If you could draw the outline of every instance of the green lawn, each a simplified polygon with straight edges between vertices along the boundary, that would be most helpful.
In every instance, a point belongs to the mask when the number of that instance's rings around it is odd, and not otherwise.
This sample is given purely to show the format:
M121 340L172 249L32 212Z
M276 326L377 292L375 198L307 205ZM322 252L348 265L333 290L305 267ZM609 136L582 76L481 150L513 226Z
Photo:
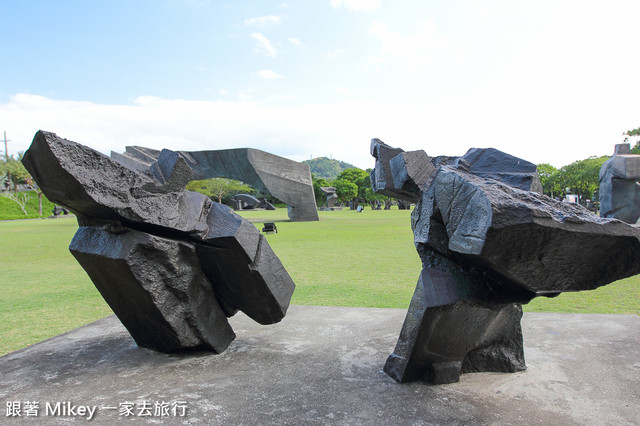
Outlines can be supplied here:
M261 228L263 221L276 221L279 233L266 235L268 240L297 285L292 304L407 308L421 267L413 245L413 237L410 228L410 212L402 210L374 211L367 209L362 213L352 211L320 212L320 222L289 222L284 208L273 211L246 211L241 214ZM77 327L110 314L110 310L84 272L68 251L68 245L78 226L73 216L48 220L0 221L0 355ZM640 275L590 292L566 293L554 299L538 298L524 308L531 311L640 314Z
M2 274L0 281L0 355L24 346L61 333L110 314L110 309L68 250L68 246L77 228L75 217L66 217L57 219L43 220L20 220L0 222L0 262Z

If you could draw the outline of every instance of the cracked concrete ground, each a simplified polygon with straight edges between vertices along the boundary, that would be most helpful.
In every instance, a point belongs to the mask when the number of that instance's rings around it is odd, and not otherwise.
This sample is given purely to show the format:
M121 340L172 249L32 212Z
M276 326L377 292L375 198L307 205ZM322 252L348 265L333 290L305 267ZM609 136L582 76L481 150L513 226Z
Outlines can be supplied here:
M435 386L396 383L381 371L385 361L394 347L407 310L308 306L292 306L282 323L263 327L241 314L230 319L238 337L221 356L204 353L167 355L139 348L113 315L56 337L0 357L0 414L3 424L42 423L52 424L85 423L88 415L80 415L77 406L96 407L91 423L102 425L120 421L162 424L469 424L640 424L640 317L631 315L561 314L525 313L522 323L528 370L517 373L480 373L463 375L459 383ZM35 414L33 401L38 403L37 417L26 414ZM63 412L60 402L72 411ZM125 416L127 406L132 416Z

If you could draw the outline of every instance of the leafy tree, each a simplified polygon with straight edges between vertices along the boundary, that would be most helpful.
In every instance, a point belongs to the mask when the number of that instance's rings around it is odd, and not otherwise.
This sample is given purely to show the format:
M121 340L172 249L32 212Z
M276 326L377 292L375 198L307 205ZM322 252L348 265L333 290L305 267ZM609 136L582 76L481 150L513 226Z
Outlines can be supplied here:
M362 176L355 182L358 188L358 197L359 197L367 201L371 201L374 199L373 194L371 182L369 172L365 172L366 174Z
M357 182L365 178L369 178L369 174L364 170L357 168L351 168L342 171L338 176L336 180L347 180L357 185Z
M640 136L640 127L626 132L625 133L626 135L631 136Z
M312 174L312 179L315 199L318 206L324 205L325 199L325 195L320 188L323 187L328 187L332 186L329 181L323 178L318 178Z
M364 191L364 199L368 202L372 204L376 202L377 201L385 201L389 199L389 197L377 193L373 191L374 190L370 187Z
M247 185L242 182L230 179L220 178L215 178L211 179L190 181L185 188L192 191L199 192L215 200L219 203L227 202L234 195L242 193L251 194L255 194L256 192L253 188Z
M371 188L371 184L369 174L367 171L357 168L351 168L342 171L336 180L343 180L348 181L354 184L357 188L356 193L351 199L352 200L358 197L366 201L366 197L365 195L366 189Z
M370 176L372 170L368 169L366 172L366 176L361 178L357 183L359 190L359 197L363 198L367 202L368 202L373 206L376 201L386 201L390 199L390 197L374 192L372 188Z
M11 184L15 189L17 185L31 179L31 177L21 161L24 153L19 151L17 160L13 155L6 157L4 161L0 162L0 177L6 177Z
M572 193L577 195L581 204L585 205L587 199L593 199L593 195L599 188L599 172L604 162L608 160L608 156L597 157L593 156L586 159L574 162L566 166L562 167L559 171L558 183L564 187L569 189Z
M334 186L336 189L336 194L341 202L345 203L357 197L358 193L358 188L356 184L348 180L344 179L339 179L334 182Z
M537 165L537 169L543 189L543 193L551 197L557 197L562 194L564 189L559 179L561 176L558 169L547 163Z
M625 142L628 141L629 137L636 137L640 136L640 127L635 129L627 131L622 135L626 135ZM631 151L634 154L640 154L640 140L638 140L632 148Z

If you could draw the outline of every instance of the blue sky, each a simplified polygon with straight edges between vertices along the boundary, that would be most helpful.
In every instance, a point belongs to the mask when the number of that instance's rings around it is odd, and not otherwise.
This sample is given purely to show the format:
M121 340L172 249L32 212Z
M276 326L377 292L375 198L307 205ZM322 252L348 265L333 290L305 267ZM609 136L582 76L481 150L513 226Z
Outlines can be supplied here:
M132 0L89 1L49 0L0 0L0 50L4 64L0 72L0 129L8 132L10 154L26 149L38 128L48 130L106 153L132 145L188 150L254 147L297 160L329 155L365 168L374 166L368 150L371 137L408 150L423 149L430 155L462 155L470 147L494 147L536 163L549 162L558 167L592 155L611 154L623 131L640 126L640 91L637 19L640 14L640 1L509 0L453 1L323 0L278 1Z

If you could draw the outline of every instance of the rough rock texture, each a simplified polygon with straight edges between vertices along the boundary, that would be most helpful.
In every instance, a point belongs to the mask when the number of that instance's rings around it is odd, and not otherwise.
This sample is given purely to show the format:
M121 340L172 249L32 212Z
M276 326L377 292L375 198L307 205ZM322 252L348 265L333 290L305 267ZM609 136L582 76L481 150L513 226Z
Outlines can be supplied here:
M640 216L640 176L640 155L631 154L629 143L616 145L614 155L603 164L599 174L600 188L599 194L600 200L600 213L602 217L618 219L628 223L637 223Z
M535 165L493 149L471 149L462 157L428 157L424 154L405 153L374 138L371 151L377 160L372 176L373 189L408 200L407 191L413 191L417 204L412 214L414 241L423 264L423 269L396 348L385 365L385 371L398 381L422 380L433 383L457 382L461 371L518 371L525 368L519 320L521 316L520 304L527 303L536 296L554 296L564 291L588 290L640 272L640 229L617 220L599 218L580 206L557 201L538 193L541 189Z
M238 180L242 181L285 202L288 206L288 216L293 221L317 221L318 217L310 170L307 164L300 163L259 150L248 148L222 150L186 152L182 151L176 153L184 158L194 174L193 179L204 179L220 177ZM159 151L142 147L134 147L128 146L123 154L112 152L111 157L125 166L139 170L146 170L161 155Z
M181 154L168 150L161 151L145 171L127 167L89 148L47 132L39 131L22 161L46 196L53 202L67 207L77 214L80 227L69 248L86 271L107 302L140 346L165 352L187 349L204 349L219 353L235 338L226 318L241 310L262 325L280 321L285 316L295 285L264 237L252 224L235 214L227 207L213 202L204 195L183 189L192 176L192 170Z
M370 179L372 183L373 190L383 195L401 199L415 203L418 199L417 183L412 180L412 176L407 168L400 170L393 170L391 160L398 155L404 152L402 149L390 147L378 139L373 139L371 145L370 153L376 160L376 166L371 172ZM404 157L393 163L399 166L404 166ZM394 177L394 173L399 175ZM415 164L421 164L419 161ZM395 182L398 182L397 187Z
M220 353L234 340L235 336L213 292L213 287L202 271L195 244L163 238L126 228L115 226L81 226L71 242L70 250L89 276L112 309L131 333L139 346L169 352L185 348L198 348ZM152 327L140 324L142 318Z

